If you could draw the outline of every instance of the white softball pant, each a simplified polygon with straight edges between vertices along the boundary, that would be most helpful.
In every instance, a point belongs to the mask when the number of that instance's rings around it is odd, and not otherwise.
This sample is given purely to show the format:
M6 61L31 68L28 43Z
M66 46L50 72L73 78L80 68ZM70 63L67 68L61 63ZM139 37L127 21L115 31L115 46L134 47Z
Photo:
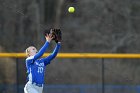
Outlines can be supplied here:
M24 88L24 93L42 93L43 89L43 87L35 86L37 85L30 83L32 82L27 82L27 83Z

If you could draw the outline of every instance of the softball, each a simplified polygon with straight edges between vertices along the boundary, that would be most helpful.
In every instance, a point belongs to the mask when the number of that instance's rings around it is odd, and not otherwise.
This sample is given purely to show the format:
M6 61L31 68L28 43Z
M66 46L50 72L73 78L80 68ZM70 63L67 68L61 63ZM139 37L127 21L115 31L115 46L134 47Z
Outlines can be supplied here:
M73 7L69 7L68 10L69 13L74 13L75 12L75 8Z

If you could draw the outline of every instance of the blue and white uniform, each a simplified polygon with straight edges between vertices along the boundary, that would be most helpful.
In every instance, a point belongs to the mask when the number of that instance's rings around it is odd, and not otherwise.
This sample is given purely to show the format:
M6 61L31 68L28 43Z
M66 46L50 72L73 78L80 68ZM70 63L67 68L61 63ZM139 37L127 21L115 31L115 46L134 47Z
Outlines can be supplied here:
M46 65L50 64L51 60L55 58L60 48L60 43L57 43L57 44L53 52L54 53L51 53L48 57L44 58L40 58L44 53L48 47L49 46L49 42L46 41L44 45L43 46L35 56L31 56L26 59L26 66L28 75L27 79L28 81L26 85L25 84L24 92L27 93L42 93L44 81L44 77L45 69Z

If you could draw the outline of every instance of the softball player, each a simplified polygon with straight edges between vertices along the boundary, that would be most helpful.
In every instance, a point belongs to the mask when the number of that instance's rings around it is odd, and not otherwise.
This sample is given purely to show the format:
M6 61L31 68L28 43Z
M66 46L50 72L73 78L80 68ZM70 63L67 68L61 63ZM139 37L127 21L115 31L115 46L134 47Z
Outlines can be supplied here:
M47 35L46 37L45 35L46 41L42 48L37 52L37 49L35 47L31 46L26 49L27 58L26 61L26 66L28 75L27 79L28 81L25 86L24 88L24 92L27 93L42 93L43 90L44 78L45 69L46 65L50 64L50 61L55 58L60 48L60 42L57 43L55 48L52 54L51 53L48 57L44 58L40 58L44 53L48 47L49 45L49 44L53 38L51 35Z

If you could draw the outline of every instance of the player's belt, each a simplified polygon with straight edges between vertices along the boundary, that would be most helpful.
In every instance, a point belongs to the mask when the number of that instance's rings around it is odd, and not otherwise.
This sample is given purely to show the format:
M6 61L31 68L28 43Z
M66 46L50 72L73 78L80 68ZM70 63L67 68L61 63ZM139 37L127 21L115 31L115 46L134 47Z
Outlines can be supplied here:
M34 82L31 84L33 84L39 87L43 87L43 84L38 84Z

